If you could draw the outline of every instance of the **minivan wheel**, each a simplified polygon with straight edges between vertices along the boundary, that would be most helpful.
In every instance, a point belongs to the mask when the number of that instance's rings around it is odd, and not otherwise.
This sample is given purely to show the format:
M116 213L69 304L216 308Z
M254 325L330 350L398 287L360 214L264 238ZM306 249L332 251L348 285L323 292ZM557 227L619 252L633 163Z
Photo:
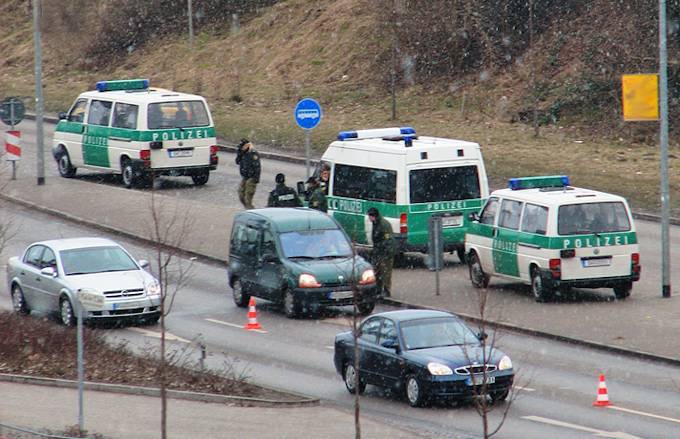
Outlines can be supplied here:
M30 310L27 305L21 288L17 283L12 287L11 296L13 307L14 312L22 315L26 315L30 313Z
M283 307L285 315L289 318L294 318L298 317L301 311L299 301L295 297L293 293L290 289L286 289L283 294Z
M137 179L134 174L134 171L131 160L124 160L122 164L122 171L121 176L122 182L125 187L129 189L134 187L137 183Z
M457 255L461 263L464 264L466 263L466 256L465 249L464 247L460 247L456 249Z
M205 185L208 182L209 178L209 171L204 171L199 174L192 175L191 177L194 184L194 185L199 186Z
M68 153L64 149L59 156L57 161L59 174L65 178L72 178L76 172L76 168L72 166Z
M486 288L489 283L489 277L483 270L478 256L475 252L471 252L467 259L468 259L469 276L473 287L478 288Z
M358 389L359 394L363 394L365 390L366 386L365 381L361 380L355 368L353 363L349 362L345 364L345 367L343 373L344 382L349 393L355 394ZM357 378L358 380L358 387L357 384Z
M243 287L240 281L237 279L232 282L232 292L234 301L237 306L243 308L247 306L249 302L250 296L243 291Z
M537 302L545 302L549 300L552 295L552 291L544 284L538 269L534 267L531 270L531 290L534 297Z
M61 321L64 326L73 326L75 323L75 318L72 304L68 298L65 297L60 300L60 313Z
M630 294L632 289L632 282L628 282L624 284L617 285L612 289L614 289L615 297L618 299L623 299L627 298Z

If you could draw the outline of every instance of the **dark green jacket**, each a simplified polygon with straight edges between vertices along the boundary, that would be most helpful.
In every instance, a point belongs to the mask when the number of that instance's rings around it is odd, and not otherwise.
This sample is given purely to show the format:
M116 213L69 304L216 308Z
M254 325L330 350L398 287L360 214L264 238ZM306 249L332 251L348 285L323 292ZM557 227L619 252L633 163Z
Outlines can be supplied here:
M308 207L325 212L327 212L327 202L326 197L322 188L317 186L313 191L310 197Z
M283 184L277 184L274 190L270 191L268 200L267 207L299 207L302 205L296 191L294 189Z
M261 170L261 167L258 153L252 147L246 152L238 152L235 162L239 165L240 174L244 180L252 178L259 183Z
M379 214L373 224L372 231L373 250L372 255L374 259L393 256L395 252L395 241L390 223Z

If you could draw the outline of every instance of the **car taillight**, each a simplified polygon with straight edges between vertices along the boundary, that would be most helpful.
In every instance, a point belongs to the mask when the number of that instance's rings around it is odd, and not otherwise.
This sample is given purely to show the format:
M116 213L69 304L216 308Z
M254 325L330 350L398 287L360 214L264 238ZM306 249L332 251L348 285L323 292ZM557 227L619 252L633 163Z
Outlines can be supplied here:
M641 271L640 260L640 258L639 253L633 253L631 256L631 271L633 276L633 280L635 281L639 280Z
M151 151L149 150L141 150L140 153L140 159L146 161L150 160L151 158Z
M210 148L210 155L216 155L219 149L217 145L212 145Z
M218 158L217 154L218 150L219 149L217 145L212 145L210 148L210 164L213 165L217 165L218 163Z
M408 233L407 214L403 212L400 216L400 221L399 230L400 234L404 235Z
M553 279L560 279L561 277L561 259L555 258L557 259L550 259L549 262L549 267Z

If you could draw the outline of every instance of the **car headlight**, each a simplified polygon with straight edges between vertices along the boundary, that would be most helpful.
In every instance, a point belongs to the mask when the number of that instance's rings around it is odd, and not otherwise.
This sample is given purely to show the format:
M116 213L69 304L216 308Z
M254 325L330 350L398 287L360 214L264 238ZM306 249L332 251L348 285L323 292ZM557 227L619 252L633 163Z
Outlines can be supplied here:
M372 284L376 282L375 274L373 269L366 269L362 274L360 279L359 284L364 285L368 284Z
M161 293L161 289L160 285L156 282L150 284L148 284L146 290L147 288L147 295L152 298L159 297L160 297Z
M321 285L317 280L314 275L305 273L304 273L299 276L299 287L302 288L314 288L321 287Z
M512 369L513 366L510 357L506 355L504 355L501 359L498 364L498 370L503 370Z
M453 372L451 368L445 365L439 363L433 362L429 362L431 363L428 363L427 367L429 371L432 375L449 375L453 374Z

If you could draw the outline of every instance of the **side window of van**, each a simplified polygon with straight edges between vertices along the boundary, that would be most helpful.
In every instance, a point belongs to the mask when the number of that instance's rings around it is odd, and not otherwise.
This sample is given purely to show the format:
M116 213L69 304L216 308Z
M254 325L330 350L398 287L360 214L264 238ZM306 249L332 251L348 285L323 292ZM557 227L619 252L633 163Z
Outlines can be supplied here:
M481 224L494 225L499 203L497 198L492 197L488 201L480 215L479 221Z
M397 172L393 170L361 167L348 165L336 164L333 182L333 195L343 197L392 203L396 203L396 184Z
M508 228L514 230L518 230L519 228L522 209L523 203L518 201L510 200L506 200L508 199L502 201L500 214L498 223L500 227Z
M107 101L93 100L91 103L88 118L88 124L106 126L109 124L110 113L111 113L112 102Z
M120 102L115 104L114 113L112 123L112 127L128 129L137 129L137 122L138 106L133 104L121 103Z
M72 122L76 122L83 123L87 104L87 99L78 99L74 104L68 115L68 120Z
M274 237L271 232L265 231L263 234L263 238L261 251L261 255L276 255L276 247Z
M548 211L547 207L530 204L526 204L522 221L521 231L531 233L545 235L547 229Z
M232 233L230 252L243 256L250 257L257 257L259 234L257 230L242 223L235 223Z

